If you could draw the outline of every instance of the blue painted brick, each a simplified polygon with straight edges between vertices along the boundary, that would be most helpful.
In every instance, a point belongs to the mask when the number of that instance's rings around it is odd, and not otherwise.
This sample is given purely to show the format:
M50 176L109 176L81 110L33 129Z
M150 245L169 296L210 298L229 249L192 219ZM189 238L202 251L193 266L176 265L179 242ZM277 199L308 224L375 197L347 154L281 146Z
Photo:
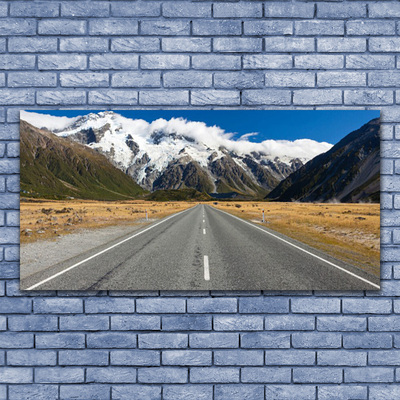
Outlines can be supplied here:
M292 333L292 346L295 348L341 348L341 334L337 333L328 333L310 332L305 333Z
M191 104L196 106L203 105L240 105L240 95L238 92L230 90L191 90Z
M167 2L162 5L162 12L163 16L167 17L178 18L186 17L191 18L202 18L211 17L211 3L199 3L177 2Z
M241 369L241 381L245 383L291 383L291 368L276 368L254 367L246 367Z
M19 226L19 221L20 217L18 211L8 211L6 214L6 222L7 226ZM19 143L8 143L7 148L7 156L10 157L9 152L12 152L13 157L18 157L19 155ZM8 250L16 254L18 253L18 258L19 256L19 252L17 247L11 247L13 248L9 248L5 249ZM17 144L16 149L10 148L10 145L14 145L12 144ZM7 260L10 261L16 261L14 260ZM1 222L1 217L0 220Z
M146 37L136 37L132 38L116 38L111 40L111 50L114 52L156 52L160 50L160 41L158 38Z
M101 2L94 1L90 2L67 2L61 4L61 17L103 17L109 15L109 4L106 2Z
M328 3L317 3L317 17L320 18L345 19L352 18L361 18L366 17L367 13L366 5L359 3L347 3L342 4Z
M359 19L361 20L346 21L346 29L347 35L355 35L359 36L364 35L395 35L395 25L394 21L370 20Z
M101 332L97 333L92 333L88 334L86 340L88 348L135 348L137 340L137 335L133 333L117 332Z
M291 302L291 308L292 312L297 313L321 313L325 314L330 313L340 313L340 299L330 298L306 299L308 298L294 298Z
M209 333L193 333L189 335L189 346L192 348L239 348L239 333L219 333L211 332Z
M71 367L65 368L54 367L50 368L37 368L35 371L35 382L40 383L83 383L85 379L84 374L84 368L78 367Z
M340 386L336 385L332 386L328 386L318 385L318 399L325 400L339 400L337 399L346 400L354 399L367 400L367 387L365 386L348 385Z
M287 333L257 332L253 333L247 333L241 334L240 340L241 342L241 347L246 348L290 348L290 334Z
M111 330L132 330L136 331L147 330L159 330L161 325L161 318L158 316L152 316L136 315L132 316L128 315L121 316L111 316Z
M241 67L241 58L236 55L209 55L192 55L192 66L194 69L207 70L239 70Z
M235 18L242 17L262 17L262 4L256 3L247 3L242 2L238 3L234 3L230 4L228 8L225 3L215 3L213 10L213 16L217 18L222 18L231 17Z
M265 20L264 20L262 21L245 21L243 26L244 28L244 34L247 35L263 36L264 35L289 35L293 34L293 23L290 21Z
M105 313L133 313L135 310L135 299L128 299L124 298L120 299L116 298L90 298L85 300L85 312L90 314L94 313L98 314Z
M365 317L338 316L326 317L317 317L317 329L320 331L365 331L367 327L367 321Z
M89 61L90 68L94 70L115 70L134 69L138 69L138 56L130 54L128 56L123 54L97 54L90 56Z
M141 22L141 26L140 33L143 35L155 35L159 36L182 35L188 35L190 32L190 21L178 20L174 21L170 20L163 20L155 21L145 20Z
M132 368L114 367L106 368L87 368L86 373L86 382L89 383L136 383L136 370Z
M394 2L389 2L387 3L375 3L377 4L372 3L369 8L369 16L372 18L388 18L399 17L400 15L400 6L398 3Z
M331 20L333 21L310 20L303 21L295 21L295 33L298 35L310 36L319 35L325 35L329 36L340 35L340 36L344 34L344 21L339 21Z
M311 52L315 50L315 42L313 38L307 38L276 37L264 38L264 46L266 51L271 52Z
M142 69L188 69L190 61L189 56L185 55L173 55L162 54L158 55L142 55L140 58L140 65Z
M307 89L305 90L298 90L294 91L293 98L293 103L296 105L335 105L342 104L342 94L341 90L331 89ZM336 307L332 306L332 310ZM326 311L329 312L336 312L334 311ZM330 299L333 300L339 300L337 299ZM308 298L303 300L309 300ZM316 305L317 309L319 307Z
M213 38L213 50L216 52L230 52L235 53L242 52L246 53L251 52L262 52L262 38Z
M152 386L143 385L139 385L135 384L136 385L120 385L112 387L112 398L120 400L139 400L144 398L151 400L161 400L161 387L152 385Z
M10 3L10 16L15 17L55 17L59 16L59 4L50 2L31 2L29 3L20 1Z
M244 384L240 385L215 385L215 400L241 400L245 399L260 400L264 399L264 387L261 385L255 385Z
M219 367L207 368L194 367L190 369L190 382L195 383L239 383L239 376L240 372L238 368Z
M319 87L325 87L348 86L366 86L367 78L366 73L362 72L350 72L342 71L338 72L334 71L330 71L328 72L318 72L317 77L317 83Z
M302 384L303 385L267 385L265 389L266 397L267 399L271 398L282 399L286 400L300 398L303 400L312 400L316 398L316 390L315 386L310 386Z
M392 348L392 335L385 333L358 333L352 334L348 333L348 334L343 335L343 348L351 348L357 349Z
M346 55L346 68L353 69L371 69L384 70L394 68L395 61L393 56L383 55L370 55L367 57L364 55Z
M106 400L110 398L110 385L93 384L88 385L60 385L60 399L64 400L76 398L81 399L87 399Z
M113 74L111 78L111 85L114 87L159 87L161 83L161 76L160 72L146 71L133 71L128 73L124 72L118 72ZM165 83L165 77L164 79L164 85Z
M212 386L206 385L165 385L163 388L163 400L185 400L190 399L203 400L207 400L213 397L213 390Z
M75 54L57 54L53 55L38 55L38 69L41 70L76 70L76 69L81 70L85 69L87 64L87 60L85 55Z
M51 398L58 398L58 387L55 385L41 385L32 384L28 385L9 385L9 400L29 399L42 400L47 400Z
M393 365L397 366L400 365L400 352L396 350L373 350L368 352L368 361L369 365L379 366L382 365Z
M32 348L34 344L34 335L31 333L16 333L4 332L0 332L0 338L1 348L5 349L10 348Z
M265 355L265 365L274 365L278 366L283 365L315 365L316 361L316 354L314 351L304 350L266 350Z
M108 352L104 350L60 350L59 353L59 365L63 366L76 365L86 365L103 366L108 365Z
M160 4L156 2L147 3L147 2L142 3L142 2L115 2L111 4L111 15L118 17L152 17L160 15Z
M243 365L264 365L264 352L260 350L215 350L214 353L214 364L217 365L240 366Z
M342 383L342 368L331 368L327 367L322 369L323 368L306 368L298 367L293 369L293 382L296 383Z
M67 314L74 313L74 314L83 312L83 302L81 299L65 298L37 298L33 300L33 307L34 313L39 314Z
M398 385L394 386L394 385L387 386L383 385L379 385L375 386L371 386L370 388L369 397L370 400L379 400L394 399L400 396L400 386Z
M160 365L160 354L158 351L148 350L112 350L110 353L110 359L111 365L142 366L156 366Z
M364 314L387 314L391 313L392 309L392 303L390 300L382 299L366 299L344 299L342 302L343 313Z
M166 91L145 91L143 90L139 92L139 104L144 105L189 105L189 92L186 90L176 90L172 92ZM149 308L142 303L141 304L141 311L138 308L138 312L156 312L157 311L150 311L153 307L155 310L159 309L158 313L182 313L183 305L177 301L182 299L160 299L155 302L149 302ZM167 300L165 308L161 306L164 304L163 300ZM168 303L168 300L173 300L172 302Z
M162 329L166 331L190 331L194 330L196 331L211 330L212 324L212 317L210 316L185 315L183 316L162 316Z
M314 4L302 3L293 4L289 3L279 2L267 2L264 7L264 16L270 18L313 18L314 14Z
M11 70L15 69L20 70L29 70L34 68L35 62L35 55L25 55L7 54L1 56L0 63L0 68L4 70Z
M174 365L189 366L206 366L212 364L212 351L196 350L168 350L162 352L162 364L174 366Z
M257 297L249 298L239 298L239 312L242 313L287 313L289 310L289 301L287 298L273 297L275 298L261 297L262 298Z
M344 90L344 100L345 104L354 105L378 105L393 104L393 92L390 90L374 90L367 89L363 90Z
M213 322L214 330L219 331L256 331L263 330L263 316L215 316Z
M76 315L74 316L64 316L60 317L60 329L65 331L74 330L85 330L89 331L108 330L109 328L109 317L105 316L85 315Z
M368 318L368 322L369 330L372 331L400 331L400 316L384 316L380 317L372 317Z
M165 72L163 75L163 83L164 87L179 88L207 87L212 87L212 73L208 72L198 71L191 71L175 71ZM157 81L153 82L155 87L160 85L160 78L158 77Z
M35 19L31 19L21 18L20 19L14 18L11 23L6 19L0 20L0 36L28 35L34 35L36 31L36 26L37 24Z
M398 50L400 43L400 38L383 38L376 37L369 39L369 50L372 52L395 52Z
M74 20L66 19L51 19L49 20L40 20L38 23L38 33L41 35L82 35L86 33L86 25L85 21Z
M257 89L253 90L244 90L242 93L242 104L247 105L276 105L289 105L291 102L291 92L287 90L279 90L275 89L271 90L263 89Z
M0 312L3 314L11 313L14 314L28 314L31 312L32 306L32 301L28 298L1 298L0 301Z
M8 4L4 2L2 4L1 2L0 9L0 17L6 17L8 12Z
M11 37L8 41L8 48L10 52L17 53L40 53L57 52L57 38L43 37Z
M202 53L206 52L211 52L211 39L207 38L163 38L162 40L161 47L162 51L167 52L177 52L177 53L181 52L183 47L187 52Z
M0 369L0 383L5 383L9 384L16 383L31 383L33 380L33 368L27 368L23 367L19 368L8 367L4 367Z
M317 41L317 52L324 52L329 53L331 52L336 53L351 52L358 53L362 53L366 51L366 39L362 38L318 38Z
M28 315L24 316L10 316L8 319L8 324L9 330L14 331L56 331L58 328L58 321L57 317L53 316L43 316Z
M103 19L97 20L92 18L89 22L89 34L92 35L134 35L138 34L138 21L131 19L124 19L126 20L118 19Z
M290 315L281 315L279 316L267 316L265 319L265 330L286 330L303 331L314 330L315 326L315 318L310 316Z
M292 56L288 55L243 55L243 68L246 69L292 69Z
M5 316L1 316L0 321L0 331L5 331L7 328L7 317Z
M51 90L42 91L37 93L36 100L37 104L44 105L61 105L82 104L86 104L86 94L84 91L68 90L57 91Z
M51 350L28 350L12 350L7 352L7 364L10 366L52 366L56 365L57 355L55 351Z
M60 51L65 52L84 52L88 53L101 52L107 52L109 47L108 43L108 39L96 37L87 38L83 37L76 38L75 36L71 38L60 38Z
M162 367L152 367L148 368L138 368L138 382L143 383L186 383L188 380L188 368Z
M187 311L190 313L232 313L237 312L237 300L233 298L202 298L194 299L192 298L187 300Z
M371 367L366 367L362 368L344 368L344 378L345 382L358 383L362 382L375 383L388 383L394 381L394 372L393 368Z
M105 87L109 86L109 77L108 73L95 73L89 72L91 73L80 72L82 73L60 73L60 85L64 87Z
M180 333L150 333L148 334L139 334L139 348L153 349L174 348L186 348L188 344L188 335Z
M344 55L317 54L319 55L296 55L294 60L296 68L303 69L341 69L344 64Z
M367 352L354 351L334 350L327 350L325 351L318 351L317 356L317 364L325 366L367 366Z
M194 20L192 23L193 35L203 36L201 35L210 36L230 35L229 36L241 35L242 30L242 26L241 21L233 20Z

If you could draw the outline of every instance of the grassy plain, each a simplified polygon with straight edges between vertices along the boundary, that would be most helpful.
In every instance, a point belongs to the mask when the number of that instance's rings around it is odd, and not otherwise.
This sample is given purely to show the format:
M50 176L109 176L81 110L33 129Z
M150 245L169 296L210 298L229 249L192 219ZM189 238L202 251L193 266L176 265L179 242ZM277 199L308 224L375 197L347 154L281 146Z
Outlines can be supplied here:
M20 225L21 233L21 243L33 242L37 240L54 238L83 229L91 229L109 226L146 223L146 209L150 222L191 207L195 203L185 202L163 202L133 201L110 201L70 200L66 201L58 200L41 200L21 199Z
M346 262L360 267L369 272L379 276L380 266L380 204L332 204L322 203L318 204L308 203L246 202L219 202L211 204L216 207L240 217L264 225L271 229L298 240ZM266 222L262 224L262 209L264 209Z

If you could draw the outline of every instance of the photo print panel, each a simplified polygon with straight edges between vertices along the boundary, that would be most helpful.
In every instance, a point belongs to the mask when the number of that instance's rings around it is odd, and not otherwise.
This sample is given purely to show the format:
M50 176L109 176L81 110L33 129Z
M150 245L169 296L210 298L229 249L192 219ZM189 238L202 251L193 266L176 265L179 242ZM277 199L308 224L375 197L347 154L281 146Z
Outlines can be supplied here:
M127 110L115 111L93 110L27 110L20 114L21 158L21 290L276 290L282 291L307 290L380 290L380 112L372 110L343 111L201 110Z

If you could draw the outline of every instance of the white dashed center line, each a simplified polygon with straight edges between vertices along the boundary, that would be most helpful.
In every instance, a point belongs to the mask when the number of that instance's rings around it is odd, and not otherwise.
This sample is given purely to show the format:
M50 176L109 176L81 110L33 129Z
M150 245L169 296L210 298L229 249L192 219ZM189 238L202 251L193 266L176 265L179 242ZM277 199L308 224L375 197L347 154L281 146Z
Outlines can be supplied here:
M207 255L205 255L204 258L204 279L207 281L211 280L210 279L209 264L209 260Z
M205 236L206 232L206 229L203 229L203 233Z

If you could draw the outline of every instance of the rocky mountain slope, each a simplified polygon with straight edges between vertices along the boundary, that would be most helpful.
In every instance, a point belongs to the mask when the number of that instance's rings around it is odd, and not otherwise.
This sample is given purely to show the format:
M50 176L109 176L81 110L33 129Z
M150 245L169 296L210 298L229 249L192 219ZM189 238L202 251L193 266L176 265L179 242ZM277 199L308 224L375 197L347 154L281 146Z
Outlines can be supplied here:
M88 147L66 138L59 137L47 131L36 128L22 120L20 126L21 148L21 191L24 196L61 199L69 197L99 200L120 200L133 198L145 192L134 180L109 162L104 155Z
M307 139L293 142L281 141L267 141L262 144L249 142L244 140L231 140L228 135L218 127L208 127L204 123L175 119L168 120L159 119L149 123L140 119L130 119L110 111L105 111L71 119L64 127L52 130L56 135L76 141L100 152L115 166L129 175L142 187L150 191L192 188L200 192L217 193L227 193L234 192L257 197L264 196L274 188L284 179L310 159L331 147L328 143L318 143Z
M280 183L274 190L267 195L267 199L283 201L325 202L329 201L352 202L379 202L380 178L380 141L379 130L380 126L379 119L373 119L359 129L350 133L327 152L316 157L297 170Z

